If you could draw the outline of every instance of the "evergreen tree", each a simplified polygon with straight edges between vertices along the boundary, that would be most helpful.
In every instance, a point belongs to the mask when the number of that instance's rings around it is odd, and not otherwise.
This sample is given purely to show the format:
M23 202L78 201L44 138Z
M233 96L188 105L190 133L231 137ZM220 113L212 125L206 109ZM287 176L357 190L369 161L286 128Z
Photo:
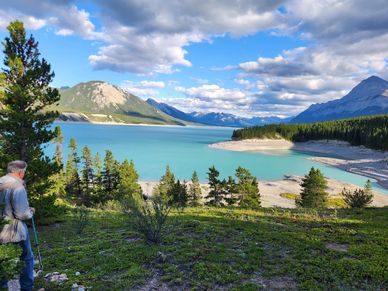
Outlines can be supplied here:
M102 163L101 158L99 153L97 152L95 156L93 164L94 168L95 178L95 184L94 188L96 196L95 199L95 203L98 203L102 201L103 194L102 179Z
M220 181L218 177L219 177L219 171L214 167L216 166L212 166L209 170L208 174L208 178L210 189L209 194L205 197L209 200L204 204L211 206L215 206L217 207L221 206L225 206L223 201L226 193L225 188L226 181Z
M79 167L80 159L77 153L77 145L75 139L71 137L69 144L69 152L66 167L66 191L71 200L75 200L79 204L82 199L82 194L81 181L79 175Z
M166 169L164 174L161 178L159 184L155 187L154 191L154 195L160 195L163 199L167 200L171 200L172 199L171 194L171 190L174 186L175 182L175 177L170 168L167 164Z
M192 175L191 182L191 184L189 188L188 195L189 205L192 206L199 206L200 204L201 199L202 195L201 186L199 182L198 176L196 171L194 171Z
M102 198L102 202L113 199L115 198L116 192L119 182L119 163L114 159L112 151L108 150L106 150L106 152L104 160L104 167L102 173L102 186L104 193L103 197L100 198Z
M238 190L237 186L235 179L231 176L229 176L227 181L226 182L226 187L225 192L226 190L226 195L225 199L226 203L230 206L234 205L238 202L240 197L237 196Z
M187 206L188 198L187 191L186 182L181 183L178 179L173 185L170 190L169 196L171 197L170 204L171 205L175 207L181 212Z
M82 154L83 165L82 174L82 182L81 182L83 187L82 204L86 206L91 206L92 202L93 202L95 178L94 176L93 161L92 155L90 149L86 146L83 147Z
M135 197L141 197L142 191L141 187L138 181L139 176L135 168L134 162L131 160L129 163L127 159L121 164L119 173L120 175L120 181L118 187L118 196L119 194L118 200L122 201L129 198L138 199Z
M302 186L301 199L297 200L297 204L302 207L306 207L317 208L325 207L327 201L328 193L326 192L327 186L327 182L325 178L319 169L315 169L312 167L308 175L305 176L301 185Z
M50 193L54 194L58 197L64 198L66 194L66 182L63 163L63 149L62 151L63 143L63 137L60 125L55 128L55 139L54 137L53 141L55 144L54 161L59 169L59 171L51 176L50 178L52 181L52 187Z
M52 181L48 178L59 171L58 167L43 151L45 145L55 137L55 133L51 128L52 123L59 115L57 111L53 111L48 108L57 103L60 97L58 90L49 86L54 76L50 66L40 55L37 42L32 35L27 38L23 23L19 21L14 21L7 27L9 34L3 43L4 47L4 65L2 77L1 98L0 118L1 154L0 160L3 168L11 160L18 159L26 161L28 165L28 175L26 175L26 182L33 205L35 200L44 199L44 195L50 190ZM50 203L56 199L49 199Z
M236 191L239 195L239 206L246 208L257 208L261 205L260 201L260 197L258 185L257 180L250 172L250 171L242 167L238 167L235 174L238 180L236 188Z

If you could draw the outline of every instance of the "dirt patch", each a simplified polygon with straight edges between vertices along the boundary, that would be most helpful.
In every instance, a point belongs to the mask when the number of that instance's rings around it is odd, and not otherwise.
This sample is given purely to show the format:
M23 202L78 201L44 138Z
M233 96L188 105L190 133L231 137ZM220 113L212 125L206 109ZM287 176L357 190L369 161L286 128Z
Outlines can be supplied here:
M254 273L254 276L250 279L249 279L243 282L246 283L250 283L258 285L262 287L263 289L268 290L297 290L297 283L292 278L285 276L280 276L269 278L263 278L261 274L259 273Z
M124 240L128 242L135 242L141 240L141 238L133 236L129 236L131 237L126 237Z
M172 289L168 287L165 283L161 282L160 278L160 274L156 273L145 283L146 284L142 287L134 289L136 290L145 291L157 290L160 291L168 291L172 290Z
M348 252L348 245L343 244L331 243L326 243L325 245L328 249L340 252Z

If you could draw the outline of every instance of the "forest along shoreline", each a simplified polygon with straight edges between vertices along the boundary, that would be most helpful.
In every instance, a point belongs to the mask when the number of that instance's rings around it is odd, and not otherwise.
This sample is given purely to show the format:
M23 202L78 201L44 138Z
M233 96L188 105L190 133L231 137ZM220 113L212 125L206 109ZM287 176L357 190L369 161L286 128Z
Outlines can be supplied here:
M320 140L304 142L293 142L283 139L246 139L245 140L218 142L220 143L210 144L209 147L226 150L237 151L247 151L270 152L286 150L291 150L306 153L322 154L339 157L338 158L330 157L310 157L307 159L326 164L356 174L375 179L384 188L388 189L388 152L370 149L362 146L351 146L348 142L333 140Z
M296 208L295 200L287 197L289 193L298 194L302 191L300 186L303 177L294 175L285 175L282 180L270 181L259 180L260 201L263 207L273 207L292 208ZM340 194L344 187L352 191L353 191L360 187L356 185L341 181L329 178L327 178L328 186L327 192L329 193L329 198L341 198ZM388 195L385 195L377 191L373 191L374 197L371 206L380 207L388 206ZM159 181L139 181L139 183L145 196L152 196L153 189L158 185ZM206 197L210 191L208 183L201 183L202 197ZM187 185L191 184L187 181Z

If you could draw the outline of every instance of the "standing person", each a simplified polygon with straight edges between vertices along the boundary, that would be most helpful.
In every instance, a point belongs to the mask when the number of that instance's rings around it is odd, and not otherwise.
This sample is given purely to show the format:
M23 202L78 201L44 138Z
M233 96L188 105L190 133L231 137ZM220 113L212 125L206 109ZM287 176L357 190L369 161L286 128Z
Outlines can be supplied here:
M2 215L10 222L4 226L0 234L0 243L18 243L22 249L21 259L24 263L24 266L20 275L20 285L22 291L32 291L34 284L34 268L34 259L29 238L28 229L24 221L31 219L36 210L29 206L24 180L23 181L27 167L27 163L23 161L17 160L9 163L7 167L7 172L8 174L0 178L0 203L4 204L3 212Z

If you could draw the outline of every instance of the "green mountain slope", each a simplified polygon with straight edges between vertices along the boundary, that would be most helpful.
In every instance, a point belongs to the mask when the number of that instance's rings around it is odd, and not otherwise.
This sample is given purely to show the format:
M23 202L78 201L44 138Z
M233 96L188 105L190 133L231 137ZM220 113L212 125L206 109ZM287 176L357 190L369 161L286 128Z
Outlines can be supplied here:
M62 113L61 120L71 120L76 121L77 114L87 120L98 122L111 122L134 123L162 124L184 125L188 123L172 117L153 107L138 97L128 93L118 87L108 83L100 81L92 81L78 84L71 88L60 90L61 97L59 105L56 109ZM78 113L68 115L68 113Z

